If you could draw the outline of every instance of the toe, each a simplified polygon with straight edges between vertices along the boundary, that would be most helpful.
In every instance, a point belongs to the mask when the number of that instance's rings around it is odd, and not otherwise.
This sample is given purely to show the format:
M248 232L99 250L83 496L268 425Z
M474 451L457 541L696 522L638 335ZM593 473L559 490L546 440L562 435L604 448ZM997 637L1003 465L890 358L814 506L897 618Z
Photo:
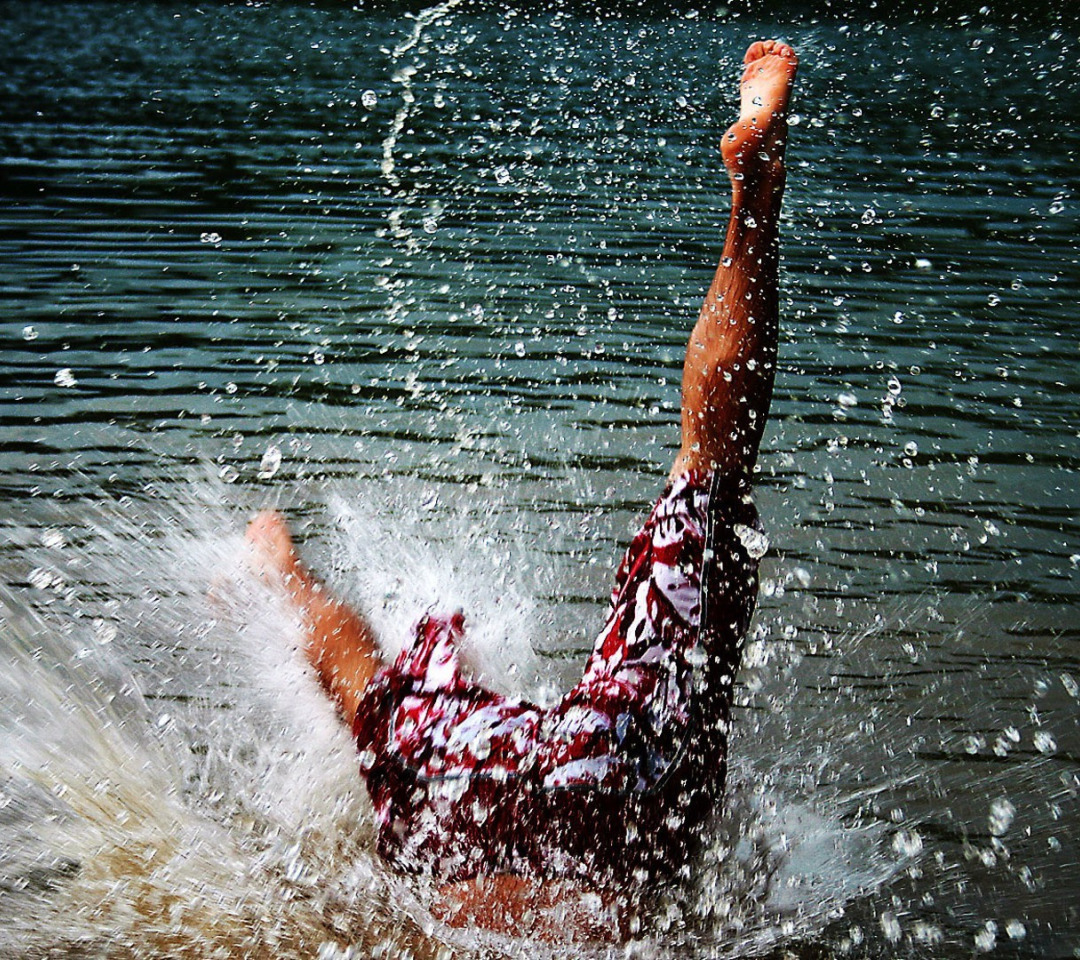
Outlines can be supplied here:
M744 58L744 64L750 64L764 57L771 55L794 61L798 59L790 45L778 40L771 39L764 41L757 41L749 47Z
M766 54L766 44L760 40L751 44L744 57L744 64L749 64L760 58Z

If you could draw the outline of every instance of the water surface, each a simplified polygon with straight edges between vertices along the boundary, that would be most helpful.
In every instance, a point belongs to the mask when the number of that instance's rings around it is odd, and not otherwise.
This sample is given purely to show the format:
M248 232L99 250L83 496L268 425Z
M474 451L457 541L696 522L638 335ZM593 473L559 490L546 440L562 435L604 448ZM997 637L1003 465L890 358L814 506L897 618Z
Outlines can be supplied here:
M327 6L7 5L0 84L0 337L0 475L6 672L0 949L16 957L77 944L91 955L208 955L213 950L304 956L389 948L533 957L548 947L443 930L427 913L425 895L383 869L367 848L370 820L348 745L301 672L287 615L231 571L247 512L274 503L295 518L315 566L399 644L417 612L437 598L470 611L478 669L505 687L544 697L570 681L592 639L617 553L662 482L677 443L678 387L684 342L719 253L728 200L716 140L733 115L736 67L750 39L784 35L802 54L784 225L781 368L757 489L773 543L740 693L731 800L690 891L675 891L639 944L642 955L693 957L793 951L811 956L1071 956L1080 946L1078 651L1077 204L1077 84L1067 31L975 17L910 25L838 20L765 21L700 13L615 17L517 10L479 12L451 3L409 17ZM601 944L573 944L565 955L623 955Z

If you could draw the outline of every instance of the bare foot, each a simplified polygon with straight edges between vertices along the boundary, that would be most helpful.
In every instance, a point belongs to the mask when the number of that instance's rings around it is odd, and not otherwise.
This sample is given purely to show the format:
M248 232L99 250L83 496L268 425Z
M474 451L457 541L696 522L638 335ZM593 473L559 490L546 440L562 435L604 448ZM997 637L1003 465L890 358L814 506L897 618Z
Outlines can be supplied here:
M734 181L773 175L783 176L783 153L787 129L787 107L799 61L793 49L780 41L768 40L752 43L744 58L746 67L740 83L740 117L725 133L721 148L724 161Z
M245 536L251 549L249 559L253 571L260 577L293 588L310 579L302 567L285 520L281 513L273 510L263 510L249 524Z
M381 664L378 648L371 629L358 613L334 597L302 565L284 518L278 511L267 510L259 513L248 526L246 536L250 549L248 561L254 573L273 587L282 589L300 617L306 636L305 653L325 690L337 704L346 722L351 724L367 683Z

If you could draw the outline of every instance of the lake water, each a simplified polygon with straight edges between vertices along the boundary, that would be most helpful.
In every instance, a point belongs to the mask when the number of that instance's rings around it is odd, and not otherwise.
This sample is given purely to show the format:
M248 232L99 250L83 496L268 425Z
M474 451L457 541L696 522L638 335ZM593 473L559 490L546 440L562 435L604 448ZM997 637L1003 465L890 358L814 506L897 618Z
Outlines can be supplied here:
M4 956L546 956L1067 957L1080 955L1080 629L1080 372L1075 31L975 16L910 25L834 19L775 22L705 13L615 17L475 8L451 1L411 16L339 5L7 4L0 28L0 337L1 612L0 953ZM619 549L658 490L676 447L681 351L719 253L729 196L716 142L734 115L736 67L750 39L784 36L802 55L784 221L781 368L760 467L757 502L771 534L761 599L740 682L730 795L688 889L672 890L630 948L594 943L549 944L445 929L428 912L430 892L387 871L370 851L371 816L348 740L300 667L295 624L241 572L239 537L253 508L276 504L294 520L314 568L369 613L392 649L427 603L463 604L471 620L475 669L499 686L545 699L570 681L592 639Z

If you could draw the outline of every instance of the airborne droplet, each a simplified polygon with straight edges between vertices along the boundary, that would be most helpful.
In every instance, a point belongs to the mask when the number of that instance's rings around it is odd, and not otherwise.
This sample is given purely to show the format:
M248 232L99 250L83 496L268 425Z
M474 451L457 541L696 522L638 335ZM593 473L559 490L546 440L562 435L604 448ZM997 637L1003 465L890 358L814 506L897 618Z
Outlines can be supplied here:
M1014 820L1016 811L1014 805L1006 799L1002 798L992 801L988 821L991 834L996 837L1003 836L1008 830Z
M899 922L894 913L890 911L884 911L880 917L880 926L886 938L889 942L895 943L899 941L901 937L901 927Z
M748 554L753 559L761 559L769 549L769 539L765 534L751 527L741 524L734 524L732 529L742 543Z
M280 468L282 461L282 451L276 446L272 445L267 448L261 459L259 470L256 476L260 479L270 479L277 473Z
M1044 730L1038 730L1033 737L1033 741L1036 748L1039 752L1046 754L1052 754L1056 752L1057 746L1055 739L1050 733Z

